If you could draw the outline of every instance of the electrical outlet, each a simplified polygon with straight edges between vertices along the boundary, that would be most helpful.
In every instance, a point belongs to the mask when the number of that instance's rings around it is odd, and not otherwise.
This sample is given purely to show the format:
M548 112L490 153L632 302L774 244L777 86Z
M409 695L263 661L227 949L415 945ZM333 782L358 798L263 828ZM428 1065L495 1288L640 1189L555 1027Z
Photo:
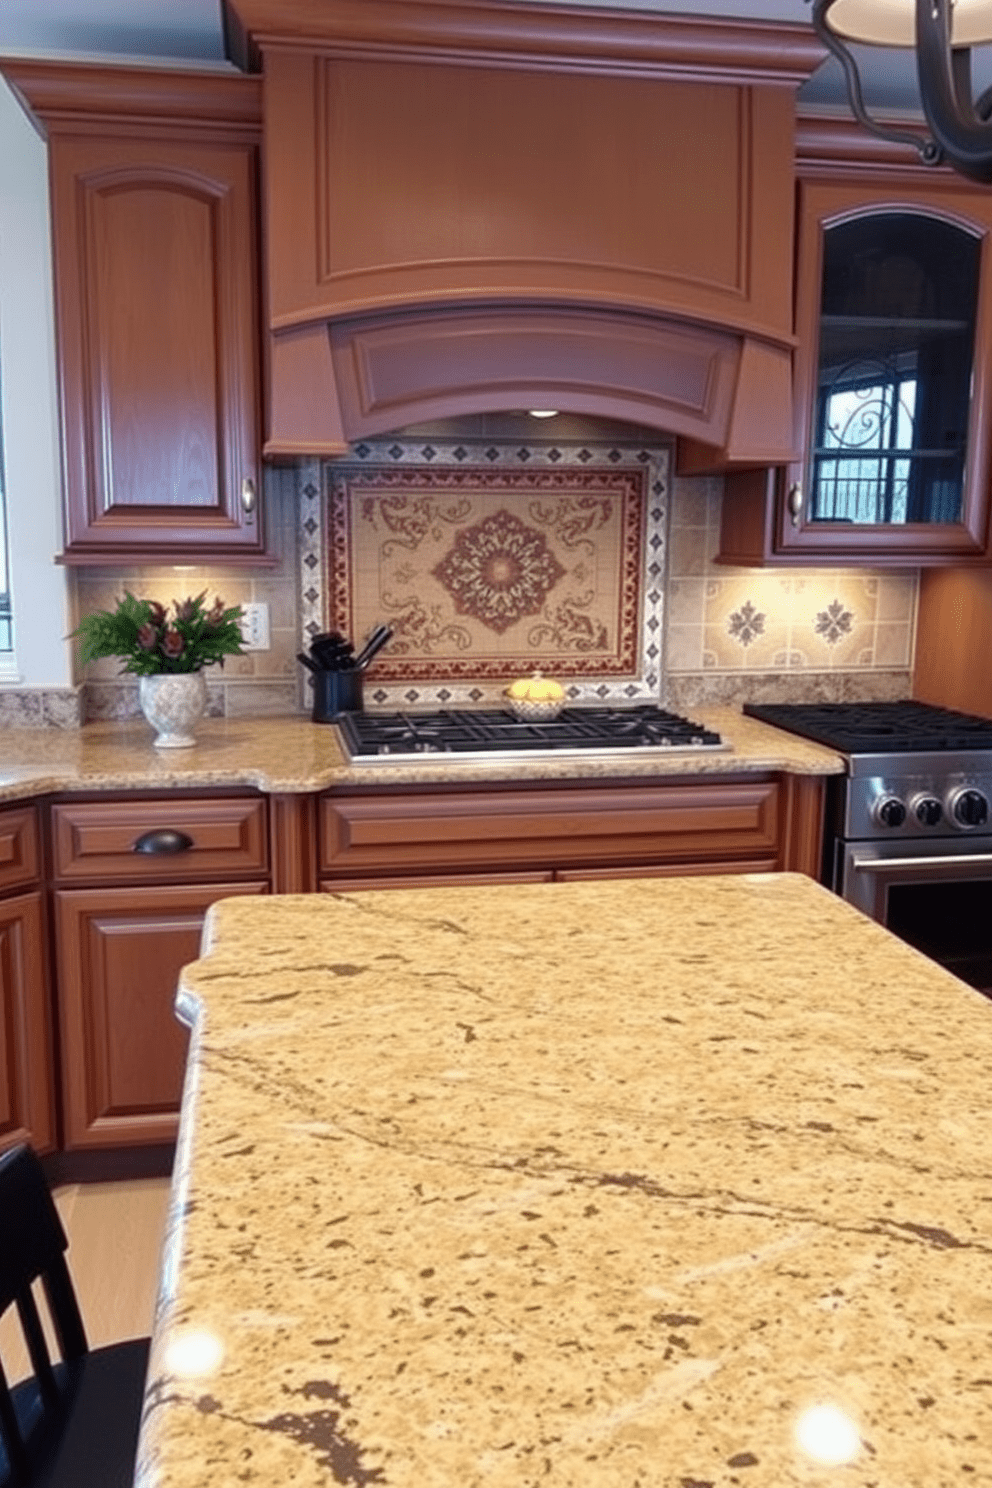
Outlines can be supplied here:
M246 651L262 651L270 649L269 607L267 603L248 603L243 606L243 614L240 624L243 640L243 646Z

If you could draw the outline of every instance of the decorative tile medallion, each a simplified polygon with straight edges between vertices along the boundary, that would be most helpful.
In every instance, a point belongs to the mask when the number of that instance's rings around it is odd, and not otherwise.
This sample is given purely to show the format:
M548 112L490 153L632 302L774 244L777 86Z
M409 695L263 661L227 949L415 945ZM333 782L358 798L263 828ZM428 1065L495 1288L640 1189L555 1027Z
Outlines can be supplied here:
M331 628L359 641L381 620L392 624L395 636L375 660L366 680L366 702L388 707L490 702L498 698L509 679L538 667L565 682L571 697L613 701L656 700L660 697L669 451L663 447L419 442L395 441L358 444L347 457L324 465L321 497L312 478L301 481L301 582L303 638Z
M846 635L850 634L855 617L852 611L845 609L841 600L835 598L825 609L817 613L813 628L815 633L823 637L828 644L835 645Z
M728 621L728 630L731 636L745 648L764 633L766 617L748 599L741 607L730 615Z

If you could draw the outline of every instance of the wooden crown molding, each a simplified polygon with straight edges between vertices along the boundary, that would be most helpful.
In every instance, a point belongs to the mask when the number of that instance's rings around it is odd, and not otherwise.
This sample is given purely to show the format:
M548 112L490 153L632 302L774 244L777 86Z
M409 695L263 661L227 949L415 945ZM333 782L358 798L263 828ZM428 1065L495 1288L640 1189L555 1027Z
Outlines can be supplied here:
M259 48L290 47L349 56L369 55L468 62L491 65L548 67L656 75L675 75L731 82L774 82L798 86L827 55L810 26L669 15L595 7L527 4L517 0L336 0L332 7L323 0L223 0L227 38L240 40L242 62L251 65Z
M881 166L900 173L909 171L917 179L929 179L935 182L953 180L960 186L961 181L949 166L936 167L925 165L911 146L881 139L871 134L848 113L800 111L796 119L796 166L801 175L814 174L818 171L841 168L848 171L868 170L877 171ZM924 139L927 130L922 121L900 117L889 120L894 126L918 133Z
M43 134L68 131L83 125L166 128L174 134L177 128L260 133L262 118L261 79L229 74L0 58L0 69L23 105Z

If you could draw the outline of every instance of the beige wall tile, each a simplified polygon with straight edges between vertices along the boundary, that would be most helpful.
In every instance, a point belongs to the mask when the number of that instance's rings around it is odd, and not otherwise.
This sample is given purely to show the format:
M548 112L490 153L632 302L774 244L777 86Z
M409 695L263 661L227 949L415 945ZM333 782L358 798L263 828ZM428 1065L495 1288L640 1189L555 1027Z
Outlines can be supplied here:
M909 625L905 623L878 622L876 629L873 664L876 668L889 667L909 667L911 663L911 633Z
M668 629L668 636L666 660L666 670L670 673L690 673L700 671L703 666L703 642L704 630L702 624L694 625L669 624Z
M671 578L701 577L708 573L712 547L708 528L685 527L673 529L670 534L669 547L669 573Z

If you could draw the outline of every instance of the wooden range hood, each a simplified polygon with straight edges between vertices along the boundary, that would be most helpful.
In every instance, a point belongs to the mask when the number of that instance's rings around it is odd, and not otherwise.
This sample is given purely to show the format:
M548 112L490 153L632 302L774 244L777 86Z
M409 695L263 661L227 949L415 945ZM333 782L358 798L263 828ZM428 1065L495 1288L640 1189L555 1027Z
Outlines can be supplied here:
M792 456L791 384L795 89L823 56L811 29L588 8L453 0L225 0L229 47L240 62L262 69L270 394L267 454L336 454L352 441L418 422L472 412L545 407L630 420L681 436L686 467L776 463Z

